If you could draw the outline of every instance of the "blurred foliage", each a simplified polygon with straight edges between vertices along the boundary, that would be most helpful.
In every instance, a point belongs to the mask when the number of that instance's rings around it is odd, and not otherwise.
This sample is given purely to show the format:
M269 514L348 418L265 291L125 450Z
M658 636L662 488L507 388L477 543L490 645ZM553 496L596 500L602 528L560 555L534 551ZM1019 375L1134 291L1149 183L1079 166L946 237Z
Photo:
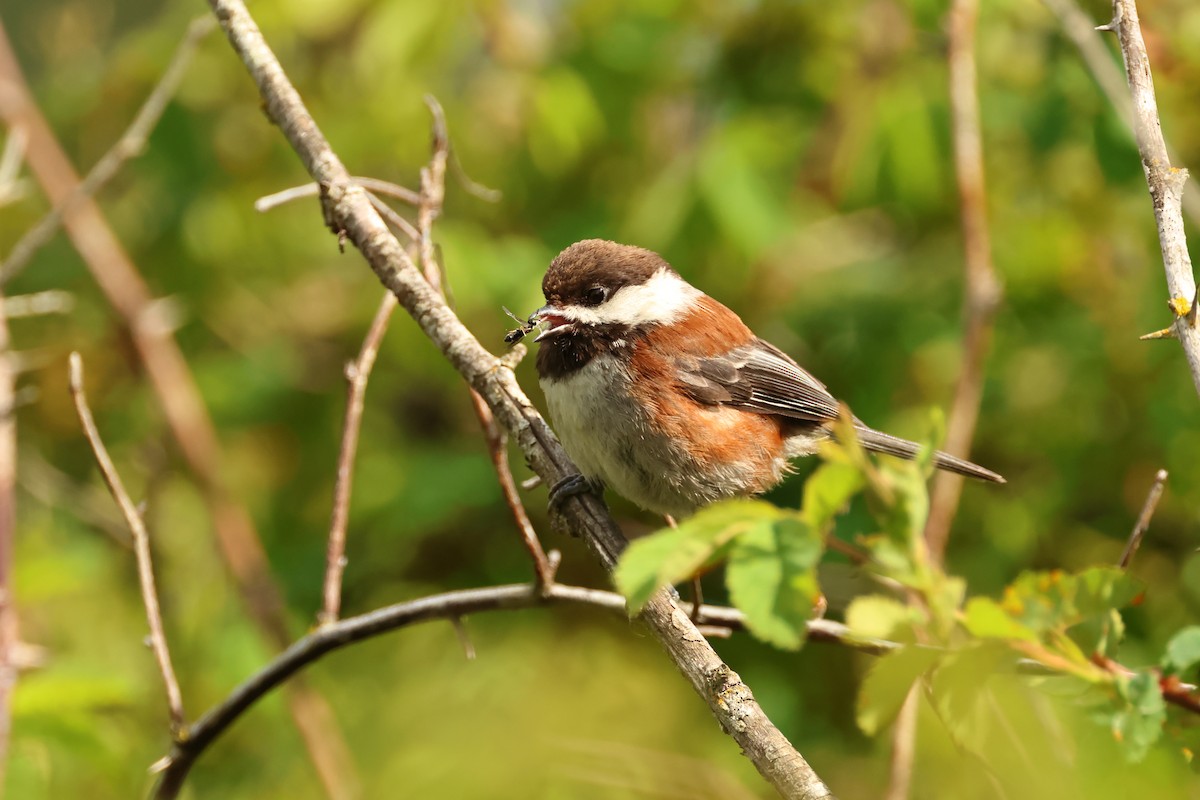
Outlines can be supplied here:
M1117 662L1125 630L1123 610L1139 603L1146 587L1117 565L1091 567L1074 574L1058 570L1022 573L997 601L979 595L966 600L966 585L931 558L923 536L929 507L925 482L932 469L931 446L914 462L872 461L858 443L850 416L837 423L836 441L822 444L823 463L805 484L805 506L797 512L756 501L732 500L710 506L678 526L643 537L625 551L615 575L633 610L640 608L654 590L689 579L698 569L726 557L729 595L754 636L788 650L798 648L819 595L817 566L837 513L861 490L874 519L871 526L853 536L854 562L872 585L846 608L847 642L887 639L899 645L874 661L862 682L857 701L857 725L870 736L887 732L910 696L936 718L962 754L984 768L997 795L1004 797L1122 796L1092 790L1098 773L1144 763L1151 752L1161 751L1164 783L1182 789L1190 781L1191 745L1200 724L1189 709L1168 711L1166 692L1200 661L1200 626L1187 626L1171 638L1158 662L1134 671ZM1078 772L1076 760L1091 760L1097 753L1075 754L1094 746L1107 758L1115 744L1125 759ZM1097 724L1109 729L1112 741L1100 744L1090 729ZM1011 770L1006 762L1014 754L1025 760L1023 767ZM985 787L981 781L968 792L977 796Z
M949 146L943 1L873 0L833 4L762 0L727 2L257 0L252 11L327 135L353 172L414 184L429 147L424 92L442 99L461 166L505 197L487 205L452 181L437 236L459 312L485 343L502 350L503 304L519 312L539 305L539 275L559 248L586 236L610 237L658 249L685 275L811 369L873 426L919 438L930 406L948 406L960 358L961 239ZM948 568L980 596L996 596L1024 570L1075 572L1117 559L1157 468L1170 470L1168 489L1132 570L1151 590L1125 617L1124 664L1150 666L1200 608L1196 395L1177 346L1135 338L1168 322L1155 227L1135 148L1052 16L1035 0L983 3L978 60L994 253L1005 286L973 458L1010 478L1007 487L968 486L951 541ZM129 798L149 785L145 767L165 752L166 720L125 535L96 493L98 480L65 393L66 352L82 350L98 422L134 495L147 497L167 624L189 714L197 715L270 656L244 614L216 555L202 498L188 479L125 337L69 243L59 237L11 290L69 289L78 302L72 315L16 322L15 346L32 354L23 382L41 393L19 416L22 482L16 588L23 639L47 648L46 666L23 676L16 693L9 796ZM179 338L223 436L225 474L255 517L300 634L317 610L343 394L340 366L356 351L381 291L356 254L339 255L311 200L257 216L252 200L305 179L226 42L210 36L145 151L99 197L109 219L157 295L170 298ZM599 612L580 610L482 616L469 622L480 659L466 664L449 625L420 626L332 656L309 673L330 700L357 759L365 796L493 797L766 796L768 791L651 642ZM530 569L501 500L461 381L407 319L395 320L370 387L350 530L346 613L450 587L529 579ZM78 166L93 164L132 118L200 4L141 0L8 0L0 12L40 103ZM1021 797L1196 796L1178 753L1156 746L1132 769L1104 726L1078 724L1079 750L1067 753L1044 721L1044 694L1001 679L991 699L1016 717L1007 728L980 721L971 749L922 706L914 797L979 796L988 780L969 751L985 747ZM880 796L887 781L887 737L866 738L855 723L855 699L875 660L821 644L790 654L740 635L717 645L787 734L841 797ZM279 697L247 715L195 769L195 797L321 797ZM1200 6L1183 0L1141 2L1166 132L1185 165L1200 165ZM547 544L564 550L563 580L604 583L579 544L549 531L538 492L528 499ZM0 214L0 254L47 209L36 189ZM857 592L849 574L822 583L836 617ZM946 676L952 689L996 656L986 648ZM806 466L769 499L798 507ZM659 524L618 501L614 506L631 534ZM838 523L839 536L868 529L868 510L856 506ZM1134 680L1125 694L1132 709L1149 697ZM1088 0L1086 11L1103 21L1109 4ZM537 398L531 365L518 375Z

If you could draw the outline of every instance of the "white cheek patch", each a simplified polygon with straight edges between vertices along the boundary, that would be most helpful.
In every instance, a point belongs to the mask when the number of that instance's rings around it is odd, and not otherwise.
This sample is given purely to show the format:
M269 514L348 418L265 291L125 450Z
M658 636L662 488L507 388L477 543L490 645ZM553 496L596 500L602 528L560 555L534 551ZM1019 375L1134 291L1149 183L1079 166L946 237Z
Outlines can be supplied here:
M572 321L585 324L620 324L634 326L645 324L671 324L691 310L696 300L702 296L701 292L670 271L662 268L643 284L622 287L605 302L597 307L568 306L562 309L561 314Z

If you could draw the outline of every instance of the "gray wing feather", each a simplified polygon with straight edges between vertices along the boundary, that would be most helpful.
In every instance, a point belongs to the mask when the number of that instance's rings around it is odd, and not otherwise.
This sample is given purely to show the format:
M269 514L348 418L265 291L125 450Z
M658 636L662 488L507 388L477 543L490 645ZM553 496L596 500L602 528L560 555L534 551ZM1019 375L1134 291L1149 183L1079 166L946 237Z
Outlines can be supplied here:
M728 405L805 422L821 424L838 418L839 404L823 384L776 347L760 339L720 356L703 358L691 357L676 359L679 386L697 402L712 405ZM920 447L915 443L874 430L855 418L855 423L861 443L866 449L910 459L917 455ZM1004 477L973 463L939 451L934 453L934 462L937 467L979 479L1004 483Z
M757 412L782 416L804 421L823 422L835 419L838 413L838 403L821 382L800 367L787 355L763 340L757 339L752 342L720 356L701 358L690 357L676 360L677 372L681 388L699 402L710 404L729 404Z

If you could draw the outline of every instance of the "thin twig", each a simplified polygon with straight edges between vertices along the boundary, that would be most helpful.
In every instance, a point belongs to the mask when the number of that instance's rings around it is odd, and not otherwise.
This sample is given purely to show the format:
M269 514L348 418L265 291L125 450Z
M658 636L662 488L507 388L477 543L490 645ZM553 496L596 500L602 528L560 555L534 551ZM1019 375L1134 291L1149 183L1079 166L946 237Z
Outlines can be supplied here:
M391 316L397 306L395 295L385 292L355 360L346 365L347 399L335 483L333 509L327 548L327 563L324 581L323 608L318 617L318 624L325 625L336 621L340 612L342 578L346 562L345 553L346 534L353 479L354 462L360 433L366 387Z
M367 192L367 196L373 208L392 228L399 231L415 242L419 242L421 233L406 219L371 192Z
M557 550L547 554L521 500L508 460L505 436L483 398L472 388L470 394L475 412L483 429L492 463L503 495L516 524L524 545L533 560L537 585L541 587L553 585L560 555Z
M1132 99L1135 135L1152 201L1159 237L1176 335L1184 350L1196 389L1200 393L1200 329L1192 312L1197 294L1197 287L1188 250L1182 214L1182 198L1188 173L1185 169L1173 167L1162 132L1148 56L1141 32L1136 3L1132 0L1113 0L1113 19L1100 29L1115 31L1119 42Z
M439 102L431 95L426 95L425 101L433 118L432 135L432 154L429 164L421 170L421 187L417 218L420 248L420 264L426 279L437 292L445 297L446 293L435 254L432 236L432 224L441 213L444 200L444 186L445 172L449 151L449 141L444 112Z
M216 27L210 16L195 18L188 27L168 66L126 130L113 146L99 159L86 176L71 192L20 238L0 268L0 285L5 284L28 265L34 254L51 240L67 216L86 198L93 196L118 173L125 163L141 153L150 134L157 124L183 78L199 43Z
M976 427L983 390L984 368L992 337L993 321L1002 299L1002 289L992 264L989 233L975 54L978 8L978 0L954 0L949 11L949 83L956 175L961 211L965 261L963 298L964 338L961 370L950 412L944 449L952 455L967 458ZM952 521L957 511L963 484L963 477L941 471L935 481L925 533L931 557L939 564L943 559Z
M308 183L264 196L254 202L255 211L266 212L284 204L303 198L319 196L319 186L315 183ZM420 202L420 193L391 182L364 176L356 176L352 179L374 194L392 197L414 206Z
M19 671L17 614L13 583L13 564L15 529L15 490L17 465L16 406L16 371L13 361L4 298L0 292L0 514L0 797L5 784L12 720L12 698Z
M532 469L551 485L579 471L517 383L514 374L480 344L427 281L369 203L365 190L356 184L326 140L241 0L208 0L224 31L258 88L267 115L287 139L313 180L325 187L323 220L355 245L376 274L453 367L484 397L497 420L518 443ZM660 644L719 722L762 776L786 799L817 800L831 796L830 790L759 705L749 687L721 658L664 589L652 597L638 617ZM607 570L613 569L627 542L599 497L583 495L567 499L559 519L590 546L594 555Z
M85 393L82 360L77 351L70 354L69 388L85 435L92 449L106 484L123 515L133 538L142 596L150 632L149 638L165 687L170 718L172 736L179 736L183 731L185 723L181 694L172 664L164 630L155 583L149 537L144 521L125 488L96 427Z
M169 330L160 325L146 324L155 317L156 303L146 283L91 196L77 193L81 180L33 97L0 19L0 115L8 126L27 132L26 164L53 206L62 207L72 200L72 210L62 219L65 231L108 301L121 319L163 412L167 425L200 489L210 515L219 552L254 623L274 647L286 647L292 637L282 593L271 575L266 553L248 511L230 494L220 463L220 446L214 426L186 360ZM289 710L328 796L335 798L346 797L355 781L349 751L324 697L303 683L292 683L288 697Z
M1136 523L1130 535L1125 549L1118 563L1121 569L1127 569L1139 547L1162 496L1168 475L1166 469L1160 469L1156 474L1154 482L1146 498Z

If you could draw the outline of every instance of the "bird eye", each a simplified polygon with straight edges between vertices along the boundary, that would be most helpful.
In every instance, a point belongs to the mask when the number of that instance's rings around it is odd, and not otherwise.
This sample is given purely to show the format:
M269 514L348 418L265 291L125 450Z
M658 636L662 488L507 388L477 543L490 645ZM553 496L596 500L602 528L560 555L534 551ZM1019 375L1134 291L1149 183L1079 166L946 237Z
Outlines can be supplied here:
M587 290L584 297L586 304L590 306L596 306L604 302L607 297L608 293L607 289L601 286L595 286Z

